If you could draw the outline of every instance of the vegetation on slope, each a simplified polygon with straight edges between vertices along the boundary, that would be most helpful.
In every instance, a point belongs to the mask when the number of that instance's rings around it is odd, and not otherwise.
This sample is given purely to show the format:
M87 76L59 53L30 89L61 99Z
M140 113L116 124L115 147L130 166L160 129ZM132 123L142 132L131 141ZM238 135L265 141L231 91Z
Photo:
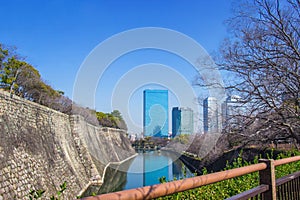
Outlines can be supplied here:
M205 186L168 196L159 198L156 198L160 200L163 199L203 199L201 200L224 199L230 197L245 191L253 188L259 185L259 179L258 172L257 172L227 180L209 185ZM300 167L300 161L292 163L276 167L276 178L284 176L294 172L299 171ZM245 166L258 163L258 161L261 156L256 156L252 162L245 161L242 157L242 152L240 152L239 157L234 160L231 165L228 161L224 170L228 170L231 169ZM285 153L281 153L276 156L276 159L280 159L297 155L300 155L300 151L290 151ZM209 174L205 167L202 171L203 174ZM273 158L273 153L268 154L268 158ZM159 179L164 183L164 178Z
M0 43L0 89L1 89L10 93L12 97L15 95L48 107L66 114L75 114L83 116L86 121L94 125L99 125L107 127L117 128L127 130L126 124L119 111L115 110L111 113L96 112L95 110L81 107L65 96L63 91L53 89L52 87L43 80L38 70L33 66L22 59L15 53L14 49L6 47Z

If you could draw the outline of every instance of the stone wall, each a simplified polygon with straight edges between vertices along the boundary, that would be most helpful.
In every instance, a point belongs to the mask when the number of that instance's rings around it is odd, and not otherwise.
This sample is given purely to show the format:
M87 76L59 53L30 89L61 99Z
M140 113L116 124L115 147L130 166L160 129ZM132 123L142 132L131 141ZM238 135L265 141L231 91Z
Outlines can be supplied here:
M65 181L67 182L67 188L62 199L74 199L91 183L101 183L106 166L112 162L120 162L135 154L130 144L123 131L114 129L96 127L86 123L83 117L79 116L70 116L15 96L11 97L6 92L0 91L0 199L28 199L29 190L36 190L41 189L46 191L44 196L48 197L55 194L61 184Z

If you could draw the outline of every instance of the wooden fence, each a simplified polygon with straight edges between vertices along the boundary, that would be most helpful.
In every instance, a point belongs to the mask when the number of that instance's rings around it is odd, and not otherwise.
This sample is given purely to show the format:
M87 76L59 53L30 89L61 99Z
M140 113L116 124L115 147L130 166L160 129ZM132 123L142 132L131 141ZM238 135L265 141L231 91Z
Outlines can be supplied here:
M281 165L297 161L300 161L300 156L293 157L277 160L260 159L259 163L243 167L209 174L170 182L161 184L116 192L83 198L82 200L122 200L132 200L151 199L165 196L199 187L210 184L233 178L255 172L259 171L260 185L252 189L226 199L228 200L260 199L273 200L280 199L285 200L300 199L300 171L283 177L276 180L275 177L275 167Z

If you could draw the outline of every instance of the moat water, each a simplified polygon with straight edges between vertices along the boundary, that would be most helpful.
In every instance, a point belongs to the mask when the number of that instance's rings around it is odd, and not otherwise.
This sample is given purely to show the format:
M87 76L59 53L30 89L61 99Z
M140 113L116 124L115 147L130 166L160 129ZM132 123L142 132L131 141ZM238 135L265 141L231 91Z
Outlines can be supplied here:
M108 168L105 175L104 182L101 186L90 186L84 194L83 196L88 196L118 191L135 188L152 185L160 183L159 178L165 177L167 181L171 181L193 176L193 173L173 154L169 152L163 151L150 151L148 152L140 153L134 158L120 165L116 165Z

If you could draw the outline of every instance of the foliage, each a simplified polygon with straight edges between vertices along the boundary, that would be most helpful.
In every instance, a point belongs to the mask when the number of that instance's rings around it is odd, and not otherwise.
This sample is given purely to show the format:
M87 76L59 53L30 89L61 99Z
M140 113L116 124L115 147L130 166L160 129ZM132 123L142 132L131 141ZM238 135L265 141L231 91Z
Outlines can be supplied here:
M0 42L0 71L2 68L3 62L6 58L8 55L8 50L4 48L2 44Z
M45 192L45 190L31 190L29 193L29 198L30 200L37 199L41 198Z
M267 0L247 0L239 2L234 8L234 16L226 22L231 34L229 38L224 41L221 48L221 57L219 61L221 69L224 69L228 80L226 84L229 92L239 95L243 100L244 113L234 116L236 120L241 122L238 127L230 126L226 126L226 132L232 133L234 138L239 135L239 141L251 141L260 142L272 141L279 137L293 138L300 144L300 138L299 134L300 126L299 96L300 90L300 33L299 29L300 25L300 0L277 0L273 1Z
M228 198L237 194L253 188L259 185L259 179L258 172L257 172L227 180L204 186L194 189L164 197L158 198L156 199L201 199L205 200L218 199L223 199ZM300 166L300 161L292 163L276 167L276 178L278 178L289 174L298 171ZM258 163L260 156L256 156L252 162L248 162L242 159L242 152L240 152L239 157L235 159L232 164L227 163L225 170L236 168ZM291 151L279 154L276 159L280 159L296 155L300 155L300 152L296 151ZM203 175L209 174L205 167L202 171ZM160 178L161 183L166 182L163 176L162 178ZM272 153L267 156L271 159L273 157Z
M98 123L94 113L90 112L90 109L86 109L81 107L77 105L72 105L73 103L69 98L65 96L63 91L54 89L42 79L40 73L36 68L25 61L21 59L11 50L4 47L0 42L0 88L10 92L12 96L16 95L26 99L40 104L64 113L69 114L79 114L85 117L88 122L95 125L98 125ZM74 108L74 111L71 109Z
M174 138L172 139L176 142L180 142L182 144L188 144L189 142L189 136L191 135L185 134L180 134L182 135L178 135Z
M60 185L60 190L57 191L55 195L50 196L50 200L61 200L61 197L63 193L67 188L67 184L66 181L64 182ZM45 192L45 190L31 190L29 193L29 198L30 200L43 198L43 196Z
M24 60L18 58L18 56L13 52L6 48L0 43L0 88L10 92L11 96L16 95L26 99L40 104L64 113L69 114L74 114L83 116L88 123L95 125L99 125L116 128L127 130L126 124L122 117L121 113L117 110L115 110L111 113L107 113L97 112L94 110L88 108L84 108L72 102L68 97L64 96L64 92L60 90L56 90L52 88L49 84L42 80L41 76L38 70Z
M50 197L50 200L60 200L60 198L62 194L66 189L67 188L67 184L65 181L64 183L60 185L60 189L61 190L57 191L57 197L53 196Z
M16 95L26 99L49 107L61 111L66 111L64 108L65 104L61 104L69 101L61 101L68 98L62 96L63 92L54 90L51 86L41 79L41 76L38 70L24 60L18 58L18 56L8 49L5 49L0 43L0 88L10 92L12 95Z
M166 146L169 142L170 141L166 138L164 138L156 137L147 136L144 138L135 140L132 144L133 147L139 149L159 149Z
M206 200L219 199L223 199L228 198L237 194L253 188L259 185L259 180L258 171L253 173L219 182L194 189L182 192L168 196L164 197L157 198L158 200L167 199L201 199ZM276 179L286 175L290 174L299 170L300 166L300 161L299 161L276 167ZM252 162L248 162L242 159L242 150L236 159L229 165L228 161L224 170L233 169L258 163L260 156L256 156ZM31 190L29 194L29 200L42 198L45 192L44 190ZM61 195L67 188L66 182L60 185L60 190L56 192L56 196L51 196L49 200L60 200ZM285 153L281 153L277 155L276 159L280 159L298 155L300 155L300 151L289 151ZM159 178L160 183L164 183L167 182L166 177L162 176L164 177ZM206 168L203 168L202 173L204 175L209 174ZM274 158L272 152L267 155L268 159ZM186 178L186 173L183 173L185 176ZM77 198L81 198L79 195Z
M127 126L121 114L118 110L115 110L110 113L96 112L96 116L99 122L99 124L105 127L109 127L116 128L120 129L127 130Z
M14 90L16 90L18 87L17 83L16 85L16 80L22 68L25 64L25 62L21 62L19 61L14 57L10 58L9 58L7 62L3 63L3 69L1 75L0 73L1 83L1 88L2 88L11 92Z

